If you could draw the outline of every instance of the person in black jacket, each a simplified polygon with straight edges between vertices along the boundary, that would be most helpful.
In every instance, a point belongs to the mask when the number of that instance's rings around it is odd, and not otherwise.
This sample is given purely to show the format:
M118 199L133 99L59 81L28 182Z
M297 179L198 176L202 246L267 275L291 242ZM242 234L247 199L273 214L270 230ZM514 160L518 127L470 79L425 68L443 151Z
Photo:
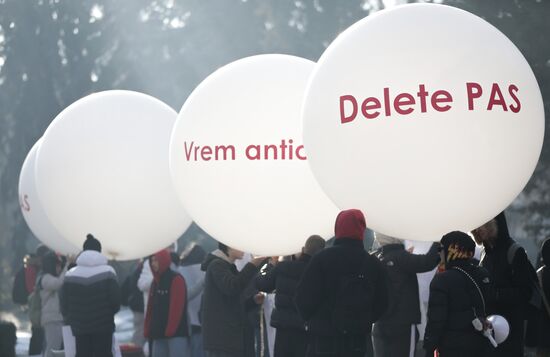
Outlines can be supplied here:
M508 256L512 253L510 249L515 242L510 236L503 211L494 219L471 232L478 244L483 244L484 250L480 264L488 270L495 287L495 298L494 313L504 316L510 325L510 334L506 341L498 346L496 353L499 357L524 357L524 322L526 318L525 310L532 295L533 285L536 279L536 274L523 248L515 250L513 256Z
M369 255L363 248L363 240L366 224L362 211L351 209L340 212L336 219L335 228L335 241L333 246L322 251L313 257L305 270L296 292L295 301L299 313L306 324L308 335L307 357L363 357L367 348L367 341L370 337L373 322L377 321L386 311L388 298L385 272L381 263L374 257Z
M401 240L378 233L374 236L381 247L376 253L378 258L386 268L389 280L389 308L385 315L374 325L372 334L373 338L375 355L379 357L407 357L414 355L418 334L416 326L421 320L418 282L416 274L430 271L434 269L440 261L439 249L440 243L433 243L426 255L416 255L407 251Z
M274 348L274 357L301 357L305 356L307 345L307 339L304 322L299 315L294 304L294 298L298 284L306 267L312 256L325 248L325 240L316 234L307 239L301 253L296 260L279 262L275 265L269 263L267 266L256 279L256 285L259 290L268 293L275 291L275 307L271 316L271 326L276 328L276 334Z
M89 233L83 247L83 251L76 260L76 266L66 273L61 295L61 304L62 312L66 321L71 328L76 340L76 357L112 357L112 343L113 333L115 329L114 316L120 307L120 289L114 269L107 264L107 258L101 254L101 243Z
M241 301L244 306L247 324L246 324L244 329L245 341L245 351L242 357L252 357L267 356L269 353L269 347L266 321L264 311L264 303L267 294L258 290L255 281L259 273L258 272L255 276L249 283L241 296Z
M445 270L435 275L430 286L430 292L427 323L424 342L427 357L434 357L434 350L438 349L440 357L485 357L490 355L491 348L489 340L479 331L474 326L473 321L477 319L482 330L488 327L486 319L487 304L491 302L491 284L488 272L484 269L473 264L472 259L475 249L475 245L472 239L465 233L456 231L446 234L441 241Z
M220 243L218 249L207 256L201 267L206 272L202 302L202 321L203 343L206 357L242 357L245 352L245 330L248 323L241 298L244 291L259 269L260 264L266 260L261 257L253 259L239 272L234 264L237 259L242 259L244 253Z
M550 306L547 307L545 303L543 302L537 328L537 357L550 357ZM541 256L543 265L537 272L538 278L541 283L542 292L544 293L546 301L550 304L550 239L547 239L543 244L541 250Z

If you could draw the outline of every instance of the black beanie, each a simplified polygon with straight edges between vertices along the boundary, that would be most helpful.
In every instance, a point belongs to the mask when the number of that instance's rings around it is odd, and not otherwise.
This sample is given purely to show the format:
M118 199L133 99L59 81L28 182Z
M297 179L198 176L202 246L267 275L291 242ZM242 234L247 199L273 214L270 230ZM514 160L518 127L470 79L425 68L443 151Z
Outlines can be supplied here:
M83 250L91 250L99 252L101 252L102 248L101 244L92 234L88 234L86 240L83 245Z
M445 234L441 240L441 242L445 255L446 262L457 260L466 260L470 259L474 256L475 250L475 244L472 238L467 234L463 232L458 231L455 231Z

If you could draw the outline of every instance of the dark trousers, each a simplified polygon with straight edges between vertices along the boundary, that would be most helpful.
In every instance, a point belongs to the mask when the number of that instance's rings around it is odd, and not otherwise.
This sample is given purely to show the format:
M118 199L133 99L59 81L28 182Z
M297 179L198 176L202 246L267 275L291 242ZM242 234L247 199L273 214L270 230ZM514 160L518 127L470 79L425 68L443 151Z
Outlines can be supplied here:
M44 331L42 327L34 327L34 325L31 329L31 337L29 347L29 355L38 355L42 354L44 348L45 340L45 336Z
M16 341L16 326L12 323L0 321L0 356L5 357L16 357L15 351Z
M441 338L441 342L438 348L440 357L502 357L502 354L495 353L496 351L490 344L489 340L479 332L473 331L463 332L447 333Z
M479 344L469 345L465 344L464 348L460 349L446 349L443 347L439 349L439 357L464 357L466 356L471 357L501 357L493 348L488 348L486 344Z
M367 349L367 339L365 335L350 335L328 336L320 336L310 335L308 338L308 345L306 355L306 357L364 357Z
M112 357L112 341L113 337L111 332L107 333L103 333L80 335L75 336L76 348L76 357Z
M418 341L418 333L415 325L409 324L374 324L372 335L373 338L374 350L376 357L408 357L414 355L417 341Z
M274 357L303 357L306 355L307 345L307 336L306 332L296 329L291 329L277 328L276 333L274 348Z
M494 353L494 356L503 357L524 357L524 321L522 316L509 316L505 314L502 314L508 321L510 325L510 330L508 338L501 344L497 347Z

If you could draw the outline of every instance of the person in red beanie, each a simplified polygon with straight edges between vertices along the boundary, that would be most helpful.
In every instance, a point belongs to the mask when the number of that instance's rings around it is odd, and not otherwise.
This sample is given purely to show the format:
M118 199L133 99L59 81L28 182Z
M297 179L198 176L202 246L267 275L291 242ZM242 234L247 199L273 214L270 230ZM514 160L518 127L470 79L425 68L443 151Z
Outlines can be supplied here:
M185 279L179 274L170 269L171 259L169 250L162 250L151 257L150 264L154 279L150 289L147 310L145 320L144 333L145 337L153 341L152 351L154 357L170 357L186 355L190 354L189 339L189 327L187 322L186 309L187 295Z
M295 298L296 307L306 324L309 339L306 357L363 357L367 350L367 343L371 338L372 324L384 314L388 303L388 295L385 270L380 261L366 252L362 246L366 223L363 213L355 208L338 213L335 224L335 240L333 246L318 253L310 261L298 286Z

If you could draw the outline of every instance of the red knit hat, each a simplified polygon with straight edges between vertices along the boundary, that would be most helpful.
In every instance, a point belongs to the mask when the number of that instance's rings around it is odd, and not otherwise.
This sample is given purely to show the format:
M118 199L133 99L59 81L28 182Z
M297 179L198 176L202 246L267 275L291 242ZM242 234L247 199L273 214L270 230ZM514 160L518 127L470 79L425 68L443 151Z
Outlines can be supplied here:
M335 227L335 235L336 239L341 238L350 238L358 240L363 240L366 227L366 222L365 218L363 214L360 210L356 209L348 209L340 212L336 218Z

